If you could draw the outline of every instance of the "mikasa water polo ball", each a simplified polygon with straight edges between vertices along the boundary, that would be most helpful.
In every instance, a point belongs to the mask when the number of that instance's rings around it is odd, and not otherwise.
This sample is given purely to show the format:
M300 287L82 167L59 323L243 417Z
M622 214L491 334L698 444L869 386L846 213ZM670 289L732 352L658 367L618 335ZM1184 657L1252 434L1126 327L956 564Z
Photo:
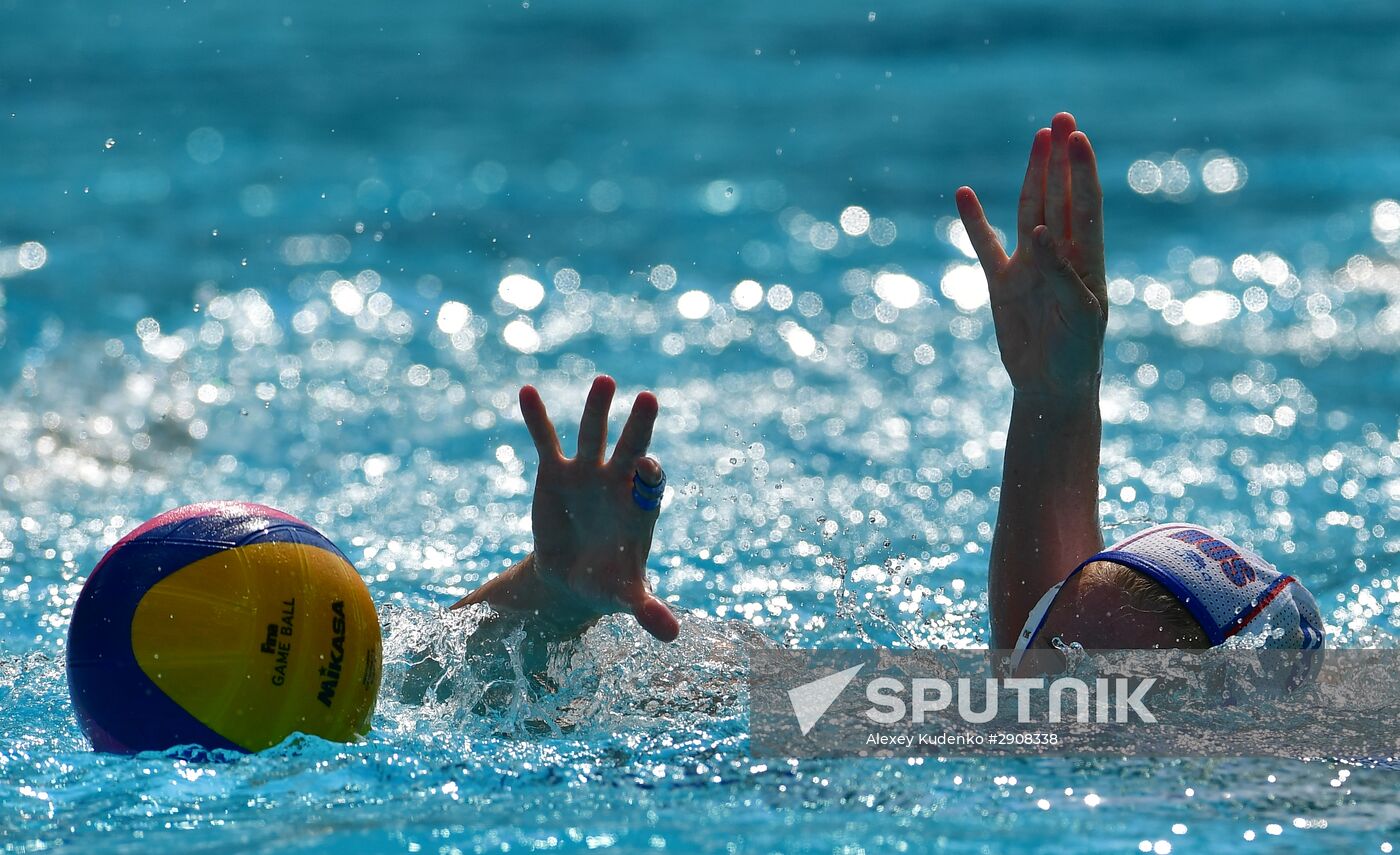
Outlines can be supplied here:
M371 598L355 568L327 538L304 522L272 508L245 502L220 501L181 507L155 517L118 541L96 565L74 605L67 650L69 689L79 723L97 750L127 753L193 744L212 749L259 751L298 731L344 742L368 730L380 680L382 635Z

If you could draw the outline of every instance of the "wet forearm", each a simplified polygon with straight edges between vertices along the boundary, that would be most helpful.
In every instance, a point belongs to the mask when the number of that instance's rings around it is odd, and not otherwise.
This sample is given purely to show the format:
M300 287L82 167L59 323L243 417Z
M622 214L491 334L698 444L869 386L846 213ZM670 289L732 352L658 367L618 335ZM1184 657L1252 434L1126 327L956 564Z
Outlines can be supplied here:
M995 533L991 553L988 587L993 646L1001 650L1013 647L1018 633L1037 600L1085 558L1101 550L1103 541L1097 513L1098 476L1101 430L1098 393L1096 389L1074 399L1039 399L1019 394L1013 403Z
M505 618L521 620L530 636L547 641L560 641L580 636L597 622L597 615L570 608L568 598L559 596L552 588L553 583L545 576L537 572L535 557L533 552L509 569L485 583L455 604L453 609L483 602Z

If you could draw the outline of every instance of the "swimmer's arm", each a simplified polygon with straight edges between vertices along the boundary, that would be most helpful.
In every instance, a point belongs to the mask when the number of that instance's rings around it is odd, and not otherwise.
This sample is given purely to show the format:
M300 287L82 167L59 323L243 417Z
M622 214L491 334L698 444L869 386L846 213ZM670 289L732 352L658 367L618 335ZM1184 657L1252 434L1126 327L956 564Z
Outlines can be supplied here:
M1068 113L1062 113L1035 138L1019 202L1016 252L1008 257L970 188L959 189L956 199L966 230L988 278L994 322L1002 359L1015 388L988 582L993 647L1004 650L1014 647L1016 637L1038 599L1084 559L1103 548L1096 508L1101 427L1098 400L1107 305L1102 223L1102 198L1093 150Z
M1102 550L1103 542L1097 511L1101 424L1097 389L1079 396L1051 399L1015 394L1005 454L997 522L991 551L988 584L993 646L1005 651L1013 648L1032 608L1047 590L1057 584L1084 559Z
M548 641L562 641L581 635L594 625L601 616L595 612L572 606L570 598L545 574L539 573L533 552L502 573L488 581L453 605L453 610L484 602L505 619L513 619L523 625L528 635Z

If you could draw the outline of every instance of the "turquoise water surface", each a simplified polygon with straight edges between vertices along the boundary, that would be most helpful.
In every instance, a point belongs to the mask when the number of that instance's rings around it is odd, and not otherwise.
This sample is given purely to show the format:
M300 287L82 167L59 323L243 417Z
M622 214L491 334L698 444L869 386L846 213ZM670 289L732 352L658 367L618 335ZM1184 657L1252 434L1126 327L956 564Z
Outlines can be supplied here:
M1104 379L1103 518L1122 530L1179 518L1217 527L1299 576L1319 596L1334 646L1396 647L1400 540L1400 9L1390 3L1060 4L647 3L88 3L0 0L0 802L0 846L18 852L50 847L465 852L602 848L758 851L1185 851L1251 848L1388 852L1400 836L1400 777L1331 760L983 759L788 762L748 757L742 650L752 640L794 646L986 646L985 577L1011 391L998 362L984 285L953 219L952 190L969 182L1007 228L1032 132L1069 108L1095 141L1104 173L1112 311ZM365 576L386 628L386 681L370 737L351 746L297 736L263 754L215 762L93 754L71 714L62 662L70 609L91 566L120 535L163 509L210 497L263 501L308 520L337 542ZM672 485L650 562L660 590L684 615L681 641L662 646L623 619L600 626L563 662L558 696L483 706L482 664L462 651L475 616L442 609L527 550L533 451L514 405L518 384L537 383L563 427L598 370L662 400L655 446ZM420 704L401 692L409 659L426 646L449 666L442 692Z

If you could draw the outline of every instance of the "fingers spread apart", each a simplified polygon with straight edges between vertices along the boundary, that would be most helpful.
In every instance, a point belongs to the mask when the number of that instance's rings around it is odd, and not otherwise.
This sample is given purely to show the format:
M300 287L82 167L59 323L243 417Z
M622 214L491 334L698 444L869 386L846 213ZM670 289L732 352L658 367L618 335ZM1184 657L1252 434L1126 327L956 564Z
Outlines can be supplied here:
M521 388L519 395L519 403L522 415L537 451L541 463L552 463L562 460L563 456L558 437L539 392L532 386L527 385Z
M960 216L970 242L989 280L1002 270L1008 260L1005 251L992 227L988 221L978 198L970 187L961 187L957 192L955 197Z
M577 459L582 460L601 462L605 450L607 437L607 423L612 399L616 389L616 382L608 375L600 375L595 379L587 397L579 428L577 451Z
M641 392L635 399L629 416L622 430L610 461L614 465L629 467L635 459L646 454L652 438L654 426L659 412L659 402L651 392Z

